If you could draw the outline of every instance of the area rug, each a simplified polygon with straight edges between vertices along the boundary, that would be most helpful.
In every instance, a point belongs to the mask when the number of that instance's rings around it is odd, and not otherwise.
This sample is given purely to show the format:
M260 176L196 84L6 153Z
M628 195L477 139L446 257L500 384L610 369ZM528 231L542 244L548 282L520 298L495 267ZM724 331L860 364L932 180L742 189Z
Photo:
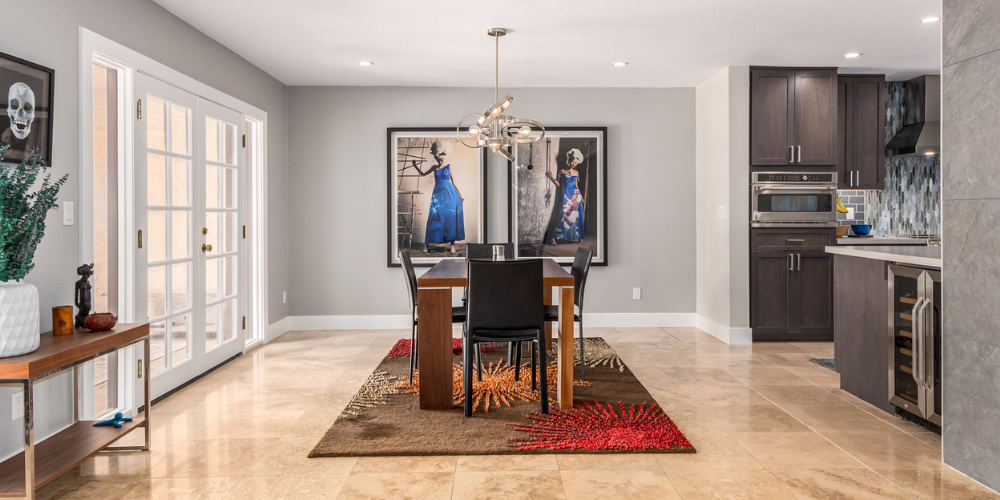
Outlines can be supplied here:
M835 364L835 360L831 358L810 358L809 362L810 361L816 364L824 367L830 370L836 371Z
M382 361L309 455L313 457L368 456L477 455L548 453L693 453L695 449L610 346L602 338L586 338L584 361L580 359L578 338L574 348L577 378L581 361L586 362L586 381L574 380L574 408L561 410L555 405L556 369L554 352L550 354L550 364L545 371L549 381L551 406L549 415L540 414L540 391L532 390L530 370L525 352L519 380L515 380L514 368L506 364L506 345L488 345L482 349L483 381L473 381L474 413L469 419L463 416L462 366L461 343L453 346L455 406L449 411L419 411L419 372L411 385L409 378L409 339L400 340Z

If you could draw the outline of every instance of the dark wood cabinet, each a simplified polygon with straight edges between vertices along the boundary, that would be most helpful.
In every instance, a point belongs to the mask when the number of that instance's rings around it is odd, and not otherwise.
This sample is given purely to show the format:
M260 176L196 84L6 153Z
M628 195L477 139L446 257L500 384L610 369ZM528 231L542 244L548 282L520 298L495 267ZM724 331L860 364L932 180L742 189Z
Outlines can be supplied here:
M845 75L838 78L838 143L836 160L839 188L844 189L880 189L884 188L885 161L885 75Z
M754 68L751 73L751 165L756 166L831 166L837 163L837 81L836 68L801 69L791 68Z
M876 260L837 255L834 262L836 277L834 287L834 301L837 305L834 314L835 329L834 342L834 355L842 389L888 412L894 411L889 403L888 378L890 339L887 320L888 285L886 275L887 262Z
M783 340L805 341L816 340L833 340L833 258L824 251L824 247L835 244L834 229L751 229L751 324L754 341Z

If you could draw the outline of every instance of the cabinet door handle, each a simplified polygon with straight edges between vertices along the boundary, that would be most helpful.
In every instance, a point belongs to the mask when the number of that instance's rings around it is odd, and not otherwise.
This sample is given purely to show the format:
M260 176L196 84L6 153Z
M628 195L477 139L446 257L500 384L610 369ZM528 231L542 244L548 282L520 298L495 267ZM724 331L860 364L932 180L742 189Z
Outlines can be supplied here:
M798 152L797 158L797 162L800 163L801 163L802 159L801 161L802 154L801 156L801 145L799 145L795 148L797 148L797 154Z
M790 238L785 240L787 241L785 242L803 242L806 240L802 239L794 239Z
M794 271L794 254L789 254L789 271Z
M796 254L797 256L797 271L801 271L801 254Z
M795 151L794 146L789 146L790 154L790 158L789 162L792 163L796 162L795 161Z
M853 187L854 183L854 172L852 171L850 171L850 179L849 186L852 187Z
M860 187L860 172L859 170L855 170L855 183L857 187Z

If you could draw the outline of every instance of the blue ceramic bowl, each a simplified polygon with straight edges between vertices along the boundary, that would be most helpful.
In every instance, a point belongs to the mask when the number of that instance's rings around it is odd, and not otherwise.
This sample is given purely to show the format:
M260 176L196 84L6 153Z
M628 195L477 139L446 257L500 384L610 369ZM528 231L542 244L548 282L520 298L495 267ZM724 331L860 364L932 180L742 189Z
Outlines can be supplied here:
M855 224L851 225L851 229L854 234L859 235L868 235L872 228L872 225L866 224Z

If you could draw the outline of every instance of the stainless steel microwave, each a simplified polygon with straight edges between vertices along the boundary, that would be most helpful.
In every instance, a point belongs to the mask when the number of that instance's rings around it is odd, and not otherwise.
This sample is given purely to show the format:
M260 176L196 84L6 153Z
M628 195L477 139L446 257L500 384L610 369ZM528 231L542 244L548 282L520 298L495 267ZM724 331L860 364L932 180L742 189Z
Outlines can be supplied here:
M837 226L837 174L832 172L753 172L752 177L752 214L751 227L771 227L775 226L832 227Z

